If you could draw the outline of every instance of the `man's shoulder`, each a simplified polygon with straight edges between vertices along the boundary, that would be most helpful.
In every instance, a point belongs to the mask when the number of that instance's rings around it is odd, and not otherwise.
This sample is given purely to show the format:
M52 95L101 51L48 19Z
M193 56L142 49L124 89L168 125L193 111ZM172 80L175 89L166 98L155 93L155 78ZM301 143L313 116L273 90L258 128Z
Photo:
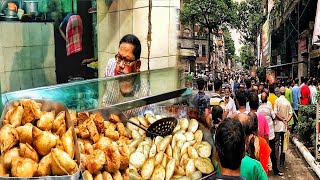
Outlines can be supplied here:
M216 175L212 175L206 178L206 179L213 180L247 180L243 177L239 176L230 176L218 175L214 174Z
M116 61L114 57L112 59L111 57L108 61L108 64L112 63L116 63Z
M254 174L255 173L260 177L264 179L266 178L264 177L267 177L260 162L256 160L249 157L250 156L244 155L246 156L242 159L241 166L241 167L246 168L251 168L247 170L252 170ZM240 171L241 173L241 170Z
M262 167L260 162L257 160L252 158L247 155L246 154L242 160L241 165L241 166L243 165L247 167Z

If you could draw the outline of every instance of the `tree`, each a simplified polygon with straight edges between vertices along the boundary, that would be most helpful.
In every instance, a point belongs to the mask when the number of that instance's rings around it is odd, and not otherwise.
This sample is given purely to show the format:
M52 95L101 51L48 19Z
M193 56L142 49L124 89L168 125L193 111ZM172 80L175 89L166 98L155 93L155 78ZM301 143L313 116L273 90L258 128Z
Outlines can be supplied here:
M241 47L240 52L240 62L241 62L244 69L249 69L251 65L252 66L255 59L254 53L251 47L252 46L246 45L245 45Z
M233 57L235 54L235 48L234 41L231 36L231 34L228 28L225 28L224 31L224 38L225 46L231 54Z
M263 19L263 12L261 0L248 0L241 2L239 5L239 19L238 28L240 31L243 41L244 44L253 46L256 51L256 41L262 25Z
M182 6L180 16L180 21L185 25L189 25L193 26L196 23L206 28L208 33L207 37L208 41L208 47L211 47L210 40L210 34L217 32L220 26L224 26L228 25L234 27L237 21L237 4L231 0L185 0ZM210 54L210 48L208 48L208 54ZM210 63L210 55L207 62Z

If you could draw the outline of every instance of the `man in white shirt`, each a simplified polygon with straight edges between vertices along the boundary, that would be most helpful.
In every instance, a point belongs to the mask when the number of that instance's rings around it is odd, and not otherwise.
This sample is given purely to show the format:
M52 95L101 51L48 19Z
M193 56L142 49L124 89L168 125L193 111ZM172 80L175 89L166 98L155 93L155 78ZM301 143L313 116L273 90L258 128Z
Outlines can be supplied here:
M275 152L275 139L274 124L274 120L276 116L272 108L272 107L271 103L267 100L268 96L269 95L265 92L262 92L261 97L262 104L259 107L257 111L260 113L264 114L266 119L268 123L269 129L269 145L271 149L271 153L270 156L272 164L273 173L276 175L281 176L285 175L278 169L277 160L278 159Z
M141 48L141 44L139 39L135 35L129 34L126 35L120 40L118 53L116 54L114 58L109 59L105 72L104 76L109 77L138 72L140 72L141 60L140 62ZM150 95L150 88L148 82L145 80L140 78L140 74L132 74L134 75L119 78L106 82L106 88L101 104L103 107L111 105L117 103L129 100L136 99Z
M292 118L293 112L290 102L285 98L285 87L281 87L280 90L280 96L279 98L275 100L274 111L275 115L276 113L275 128L275 135L276 141L275 139L276 144L275 144L277 158L279 154L277 152L279 150L280 142L281 140L280 161L280 166L283 166L284 164L285 155L283 151L284 137L284 135L287 129L287 125L288 121Z
M230 79L230 84L232 92L234 92L234 83L235 83L233 79L233 75Z
M231 92L230 91L230 87L226 87L225 90L225 96L222 98L225 103L224 112L223 120L224 119L227 117L231 117L232 114L236 112L236 107L234 101L230 96Z
M309 86L310 92L311 104L316 104L316 97L317 93L316 82L315 80L311 81L310 80L310 85Z

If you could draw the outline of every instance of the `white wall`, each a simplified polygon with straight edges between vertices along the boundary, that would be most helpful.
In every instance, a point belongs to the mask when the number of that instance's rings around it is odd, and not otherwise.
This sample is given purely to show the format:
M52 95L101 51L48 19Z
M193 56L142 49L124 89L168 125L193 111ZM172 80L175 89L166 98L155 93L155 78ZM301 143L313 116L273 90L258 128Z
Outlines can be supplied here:
M10 22L0 22L0 68L1 90L3 92L15 91L25 89L56 84L55 63L54 31L52 23L32 23Z
M112 4L107 4L105 0L97 0L98 32L98 48L99 70L99 77L103 76L105 67L107 63L108 59L112 58L117 52L120 38L129 33L132 33L140 39L142 47L141 59L142 63L141 70L143 71L147 70L147 45L149 0L116 0L108 1ZM178 18L177 14L177 10L180 5L178 0L153 0L152 15L152 40L150 60L150 69L157 69L169 67L173 67L177 65L177 30L176 30Z

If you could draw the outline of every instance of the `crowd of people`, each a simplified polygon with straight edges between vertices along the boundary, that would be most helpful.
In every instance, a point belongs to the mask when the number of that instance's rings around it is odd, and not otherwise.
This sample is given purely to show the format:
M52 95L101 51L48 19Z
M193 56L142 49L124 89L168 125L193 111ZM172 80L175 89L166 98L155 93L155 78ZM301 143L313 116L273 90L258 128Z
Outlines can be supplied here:
M206 81L201 77L197 79L198 92L194 98L194 104L199 110L201 119L212 131L214 135L216 152L216 156L219 163L219 169L218 173L225 179L235 178L239 179L243 178L249 180L266 179L270 171L275 175L283 177L284 173L280 171L280 167L284 166L285 160L285 153L288 148L289 137L290 133L296 132L298 112L300 105L316 104L317 88L320 84L316 78L306 78L302 77L300 84L299 79L290 79L273 84L260 82L255 79L240 75L237 81L232 76L223 90L221 85L226 83L225 79L216 78L213 83L214 92L205 91ZM243 132L245 138L241 137Z

